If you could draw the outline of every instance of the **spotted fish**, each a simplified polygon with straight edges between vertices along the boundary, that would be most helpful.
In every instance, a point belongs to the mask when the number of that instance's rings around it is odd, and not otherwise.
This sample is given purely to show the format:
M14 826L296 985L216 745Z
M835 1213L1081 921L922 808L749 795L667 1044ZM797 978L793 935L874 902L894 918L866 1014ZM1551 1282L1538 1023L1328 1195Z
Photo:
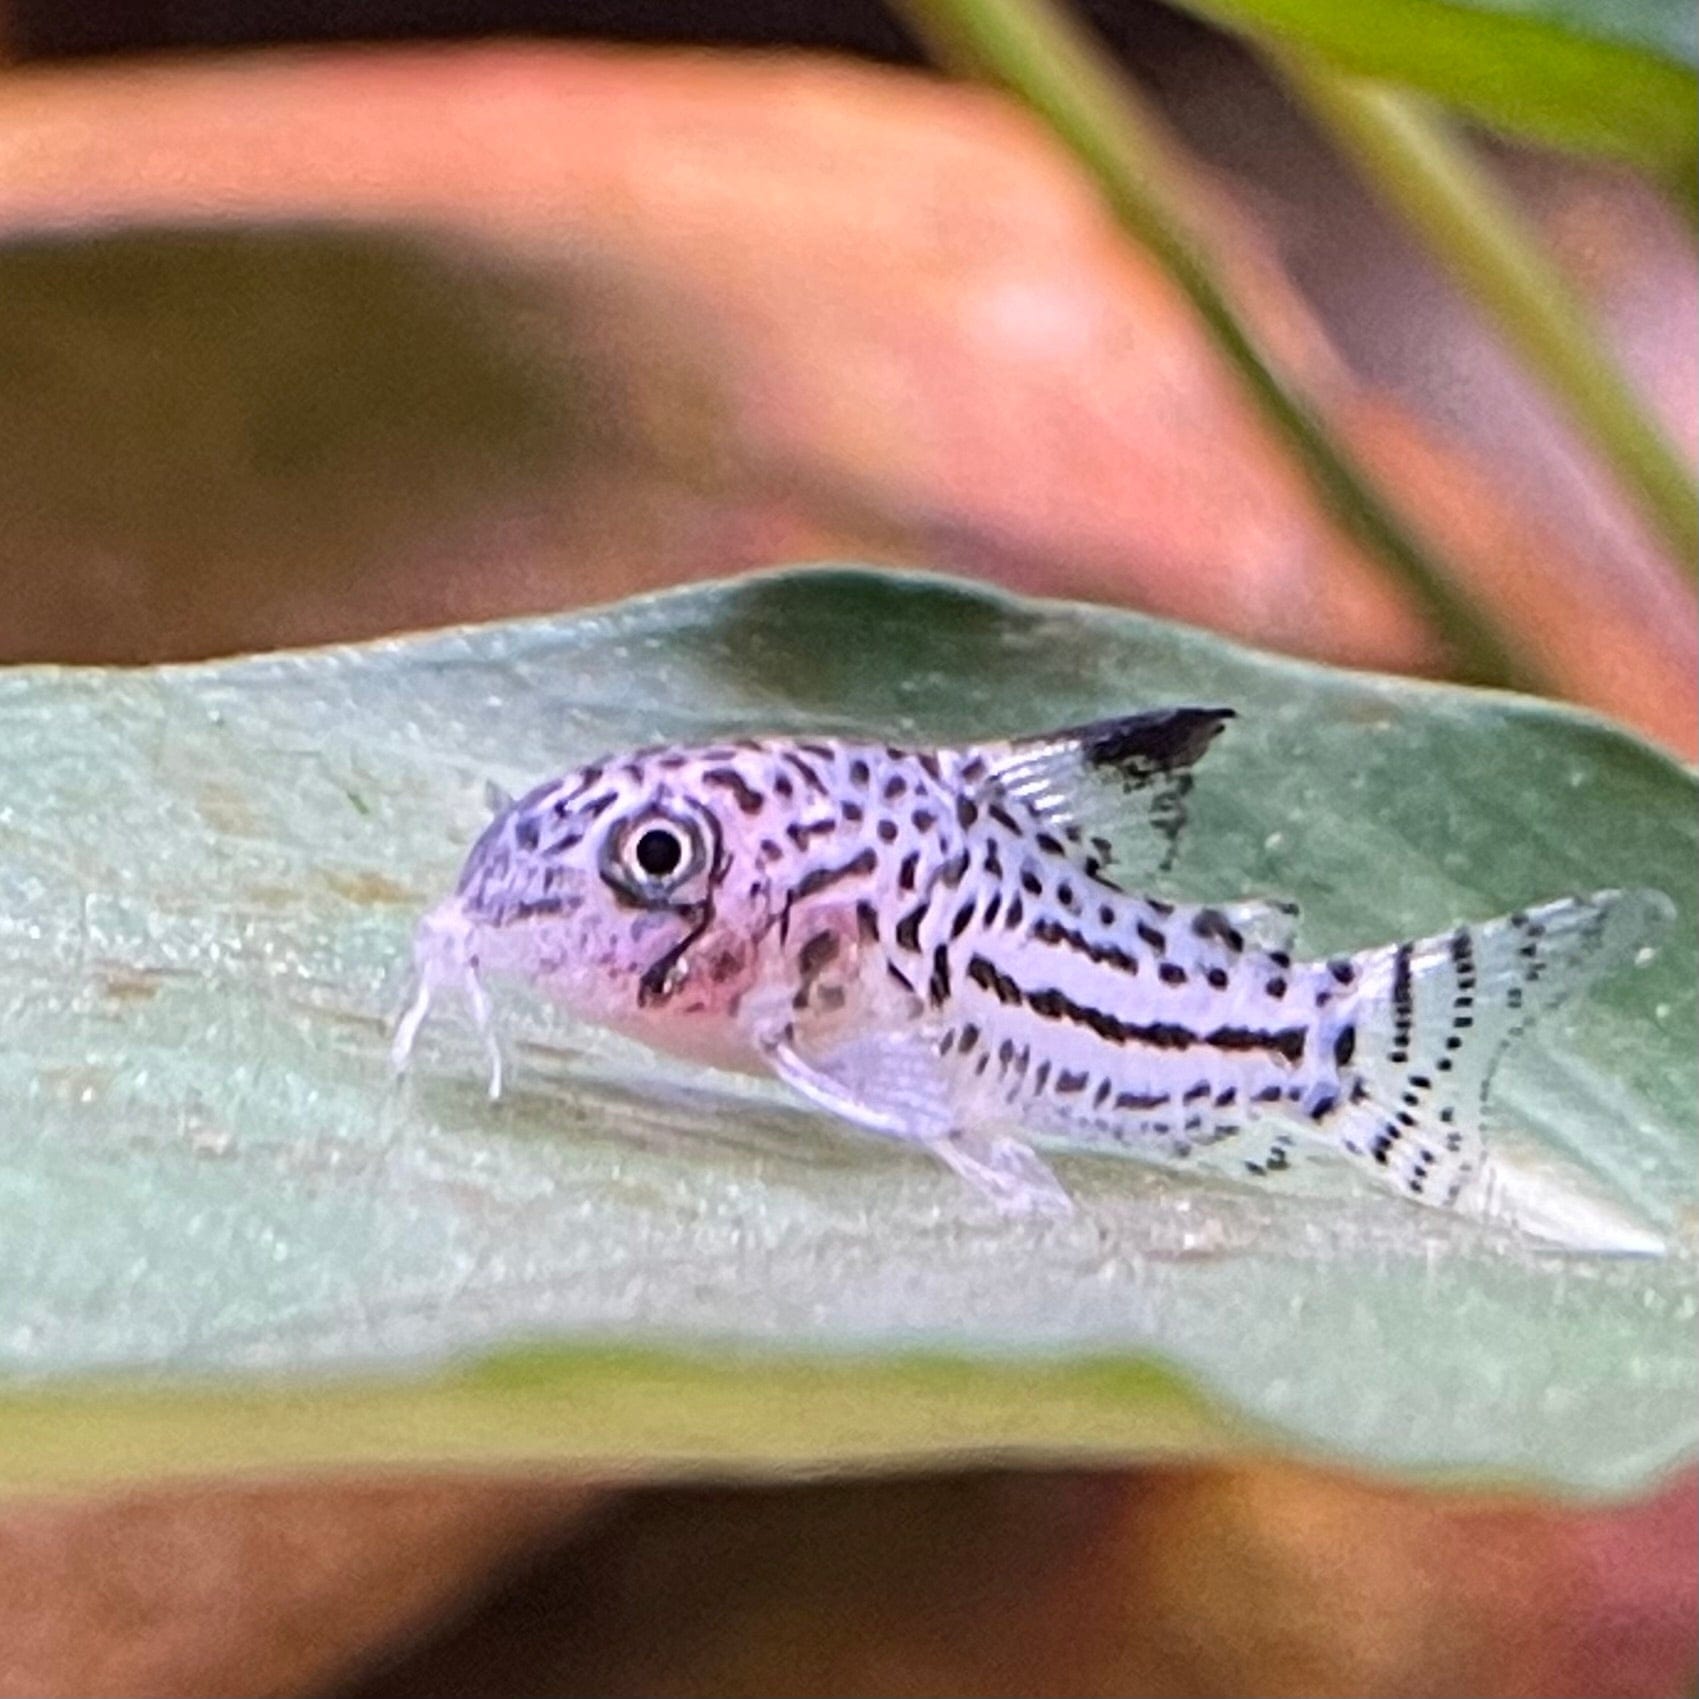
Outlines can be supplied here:
M593 762L502 805L470 852L454 892L419 923L416 992L395 1033L395 1064L404 1066L436 990L463 993L490 1048L492 1096L502 1080L483 979L508 974L540 986L582 1017L718 1066L770 1073L847 1123L925 1149L1009 1212L1066 1212L1069 1198L1033 1144L1174 1158L1258 1126L1256 1169L1283 1166L1295 1139L1321 1145L1415 1201L1451 1206L1483 1175L1483 1107L1505 1048L1528 1022L1631 954L1670 907L1659 893L1617 890L1559 899L1481 924L1318 961L1294 955L1295 909L1265 902L1179 905L1138 890L1172 857L1196 763L1232 715L1228 710L1178 706L1020 740L938 749L774 737L692 748L652 748ZM1105 778L1134 798L1115 842L1090 834L1088 795Z

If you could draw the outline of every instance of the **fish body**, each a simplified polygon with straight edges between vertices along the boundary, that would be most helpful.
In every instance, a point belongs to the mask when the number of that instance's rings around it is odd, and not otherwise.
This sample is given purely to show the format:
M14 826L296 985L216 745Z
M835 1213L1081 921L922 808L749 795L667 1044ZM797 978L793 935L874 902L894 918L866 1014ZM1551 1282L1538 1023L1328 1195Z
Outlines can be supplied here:
M1265 1120L1279 1123L1257 1166L1280 1167L1294 1138L1318 1141L1418 1202L1452 1205L1483 1169L1482 1112L1498 1059L1526 1022L1629 953L1669 905L1653 892L1568 897L1497 921L1320 961L1294 958L1295 909L1258 901L1188 906L1139 892L1138 880L1172 857L1194 765L1232 714L1222 709L1176 707L1013 742L921 750L871 742L762 738L694 748L654 748L593 762L502 806L469 854L454 893L422 920L414 947L420 988L396 1035L402 1065L437 987L459 986L488 1033L485 976L518 976L586 1018L715 1066L774 1074L845 1121L926 1148L1007 1210L1064 1211L1068 1201L1034 1144L1175 1158ZM1107 780L1134 799L1119 843L1088 835L1081 793Z

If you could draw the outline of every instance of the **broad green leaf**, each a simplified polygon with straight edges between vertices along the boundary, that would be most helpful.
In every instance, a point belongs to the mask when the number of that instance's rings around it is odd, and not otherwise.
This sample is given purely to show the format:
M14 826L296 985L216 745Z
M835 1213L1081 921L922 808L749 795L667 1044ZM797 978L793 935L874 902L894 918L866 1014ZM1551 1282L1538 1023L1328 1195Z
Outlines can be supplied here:
M13 1484L349 1462L552 1461L580 1468L773 1467L976 1452L1121 1455L1285 1449L1427 1478L1626 1490L1691 1453L1695 1423L1695 782L1681 767L1602 723L1547 704L1319 670L1119 612L1016 600L940 581L831 570L716 585L585 614L332 650L131 672L30 668L0 675L0 1477ZM1638 1261L1560 1255L1495 1229L1417 1209L1322 1164L1281 1185L1100 1157L1058 1159L1083 1208L1069 1223L1001 1222L933 1164L822 1122L769 1087L700 1073L571 1024L520 991L500 1003L516 1066L509 1098L489 1105L477 1041L451 1014L429 1025L412 1077L393 1087L385 1049L415 913L445 889L483 818L486 780L515 789L612 745L790 727L944 738L1023 731L1174 699L1230 703L1241 715L1202 768L1176 889L1203 896L1285 892L1307 905L1300 943L1317 952L1432 929L1568 890L1646 882L1679 900L1680 925L1660 954L1595 991L1505 1072L1502 1111L1594 1171L1672 1238L1669 1257Z
M1683 184L1690 183L1699 131L1699 23L1687 0L1377 0L1369 6L1354 0L1177 0L1184 8L1252 36L1268 36L1316 54L1338 68L1420 89L1497 127L1553 144L1618 157Z

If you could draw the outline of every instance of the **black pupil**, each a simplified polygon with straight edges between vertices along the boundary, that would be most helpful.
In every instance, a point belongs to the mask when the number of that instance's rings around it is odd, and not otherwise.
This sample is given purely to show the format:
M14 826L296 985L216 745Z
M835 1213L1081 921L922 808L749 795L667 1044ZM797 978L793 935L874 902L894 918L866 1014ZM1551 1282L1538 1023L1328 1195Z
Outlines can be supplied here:
M664 878L677 870L683 858L683 847L676 831L663 828L649 828L641 833L635 847L635 861L644 874L652 878Z

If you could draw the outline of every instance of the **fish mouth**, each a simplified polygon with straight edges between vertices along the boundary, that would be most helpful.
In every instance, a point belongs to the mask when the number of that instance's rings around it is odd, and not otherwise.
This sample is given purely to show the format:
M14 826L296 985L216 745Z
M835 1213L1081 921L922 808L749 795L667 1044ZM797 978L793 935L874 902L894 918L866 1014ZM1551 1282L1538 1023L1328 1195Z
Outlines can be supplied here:
M418 1036L438 990L446 987L460 992L483 1039L490 1064L489 1100L498 1101L503 1090L503 1058L495 1030L490 1002L479 974L476 941L480 926L467 912L461 896L446 899L422 918L414 934L414 975L403 1011L397 1020L391 1046L391 1066L398 1076L406 1071Z

